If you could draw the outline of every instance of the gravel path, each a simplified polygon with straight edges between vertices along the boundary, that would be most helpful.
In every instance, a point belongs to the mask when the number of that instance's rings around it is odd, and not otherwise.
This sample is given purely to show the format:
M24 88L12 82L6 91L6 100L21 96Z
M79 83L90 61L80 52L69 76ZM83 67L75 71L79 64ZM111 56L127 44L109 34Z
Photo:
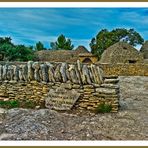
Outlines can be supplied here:
M148 81L148 77L143 77L137 76L139 77L120 77L121 104L121 109L118 113L114 113L98 114L97 115L93 114L84 113L80 115L74 114L60 113L46 109L35 110L19 109L13 109L9 110L4 114L4 110L1 109L0 118L0 139L3 140L148 140Z

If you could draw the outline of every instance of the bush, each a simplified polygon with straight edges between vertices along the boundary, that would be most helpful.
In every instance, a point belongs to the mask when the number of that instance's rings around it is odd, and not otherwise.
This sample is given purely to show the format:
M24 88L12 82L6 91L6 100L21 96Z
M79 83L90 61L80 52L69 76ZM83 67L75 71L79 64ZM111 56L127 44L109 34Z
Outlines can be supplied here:
M111 112L112 108L113 107L109 104L102 103L96 107L95 112L98 113L107 113Z
M5 101L1 100L0 103L0 107L5 108L9 108L7 109L12 108L16 108L20 106L20 104L18 100L11 100Z
M26 108L35 108L36 105L35 102L32 101L27 99L22 100L18 101L20 100L11 100L3 101L5 100L0 100L0 107L3 108L11 109L12 108L17 108L21 107Z

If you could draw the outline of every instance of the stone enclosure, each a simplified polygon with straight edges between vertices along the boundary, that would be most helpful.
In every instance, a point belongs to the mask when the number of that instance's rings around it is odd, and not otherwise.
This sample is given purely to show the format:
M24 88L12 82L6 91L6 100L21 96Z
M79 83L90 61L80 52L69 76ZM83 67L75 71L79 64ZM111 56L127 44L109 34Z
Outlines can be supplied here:
M20 64L12 63L4 63L0 65L0 100L30 100L35 102L36 106L40 107L44 105L48 108L62 111L73 110L89 110L94 111L99 105L103 103L105 104L109 104L112 108L111 112L118 112L119 97L118 76L104 76L103 71L99 66L92 64L91 65L81 64L78 60L76 64L60 63L52 63L46 62L42 63L29 61L28 63L18 63Z

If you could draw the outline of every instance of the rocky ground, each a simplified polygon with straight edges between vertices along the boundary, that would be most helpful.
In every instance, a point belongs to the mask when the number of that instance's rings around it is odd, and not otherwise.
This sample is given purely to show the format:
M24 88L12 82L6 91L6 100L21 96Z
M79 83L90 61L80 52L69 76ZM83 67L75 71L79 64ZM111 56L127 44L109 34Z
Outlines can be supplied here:
M98 115L92 114L84 113L80 115L76 114L60 113L46 109L35 110L19 109L12 109L7 111L2 109L0 111L0 139L3 140L148 140L148 81L148 77L120 77L121 105L120 112L116 113L96 114Z

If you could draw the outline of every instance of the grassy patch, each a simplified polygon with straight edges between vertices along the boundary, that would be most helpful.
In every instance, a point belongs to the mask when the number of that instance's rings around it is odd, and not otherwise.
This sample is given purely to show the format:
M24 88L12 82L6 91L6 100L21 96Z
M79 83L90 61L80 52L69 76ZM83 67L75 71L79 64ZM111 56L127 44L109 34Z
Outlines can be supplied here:
M11 100L3 101L5 100L0 100L0 107L3 108L8 108L6 109L15 108L20 108L18 107L27 108L35 108L36 105L35 102L34 102L30 100L26 99L27 100Z
M7 109L12 108L16 108L20 106L20 102L17 100L7 100L9 101L0 100L0 107L5 108L9 108Z
M96 106L95 113L107 113L111 112L112 108L113 107L109 104L101 103L100 106L99 104L97 108Z

